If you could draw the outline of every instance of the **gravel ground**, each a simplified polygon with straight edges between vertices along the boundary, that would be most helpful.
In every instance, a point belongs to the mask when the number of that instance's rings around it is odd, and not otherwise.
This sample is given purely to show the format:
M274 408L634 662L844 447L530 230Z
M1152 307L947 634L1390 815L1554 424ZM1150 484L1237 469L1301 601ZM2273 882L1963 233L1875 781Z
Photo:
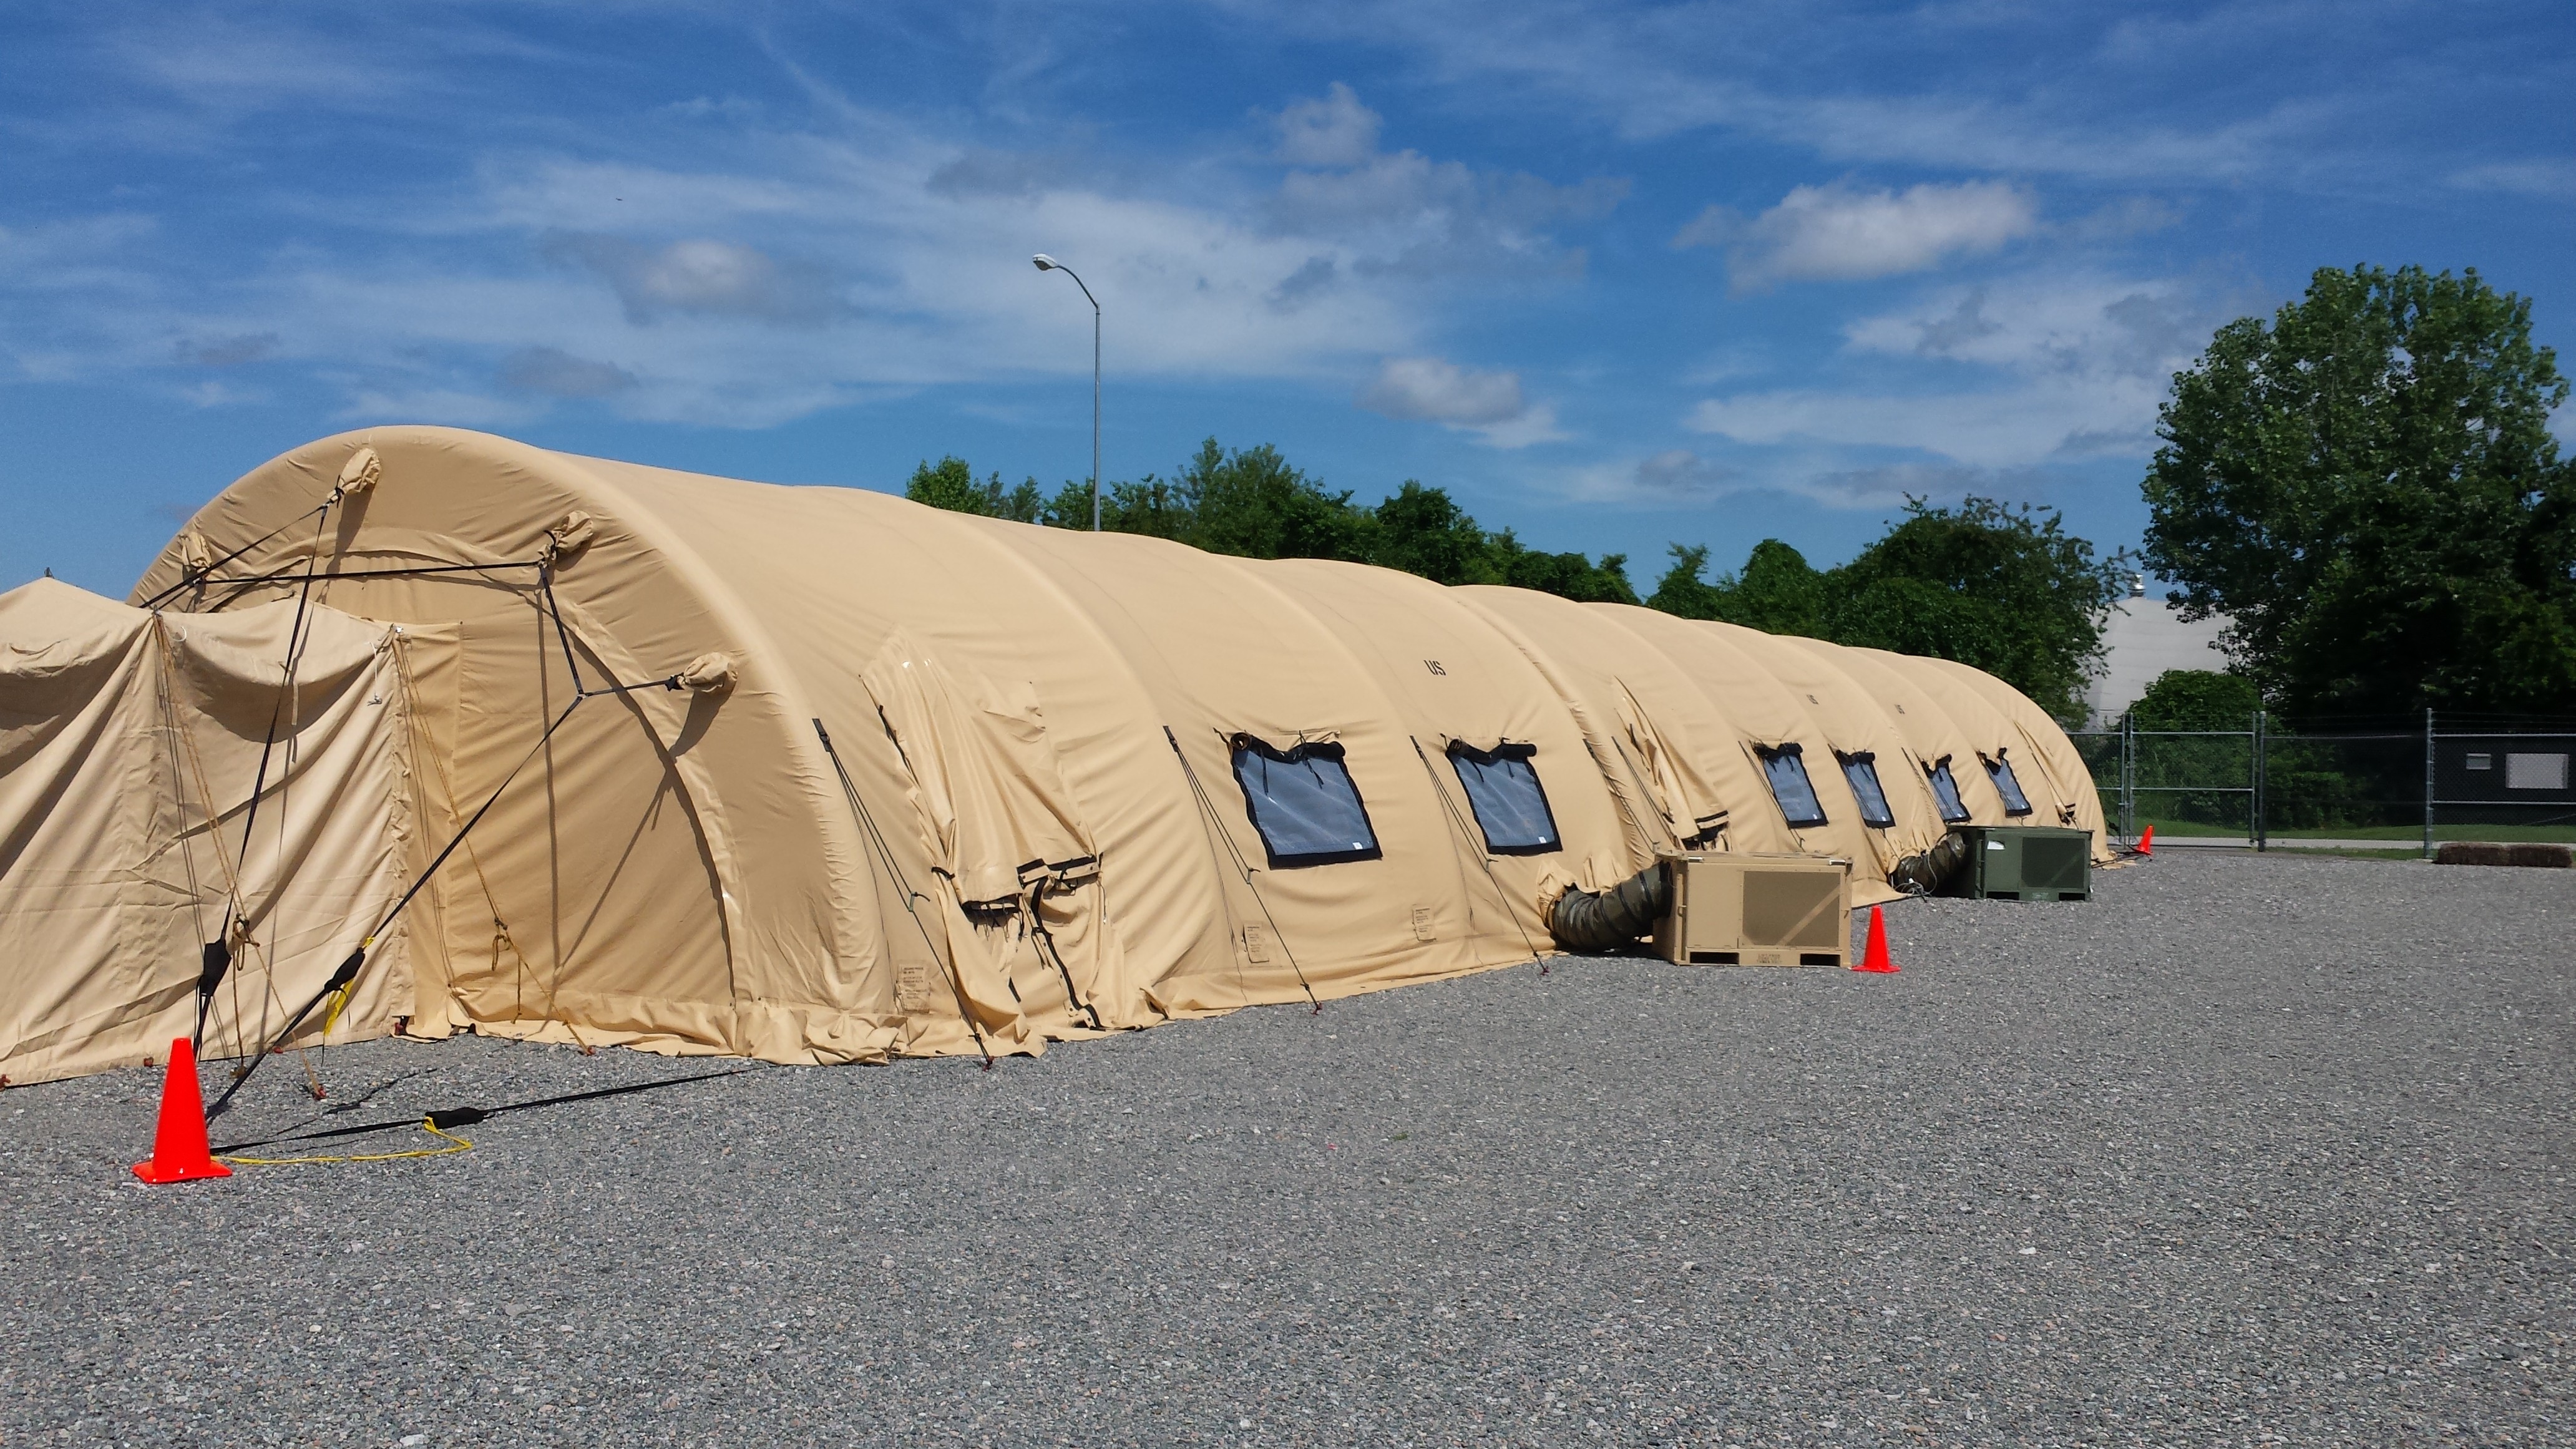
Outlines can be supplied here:
M246 1168L230 1181L145 1190L126 1173L151 1136L153 1079L139 1072L0 1093L0 1444L772 1444L2572 1444L2571 977L2576 874L2340 860L2179 856L2101 877L2092 905L1916 902L1889 911L1901 976L1570 961L1303 1009L1273 1008L1062 1049L1041 1060L762 1071L491 1119L465 1155L355 1166ZM471 1040L333 1050L328 1078L372 1113L501 1102L710 1071L712 1064ZM284 1061L258 1079L227 1136L310 1117Z

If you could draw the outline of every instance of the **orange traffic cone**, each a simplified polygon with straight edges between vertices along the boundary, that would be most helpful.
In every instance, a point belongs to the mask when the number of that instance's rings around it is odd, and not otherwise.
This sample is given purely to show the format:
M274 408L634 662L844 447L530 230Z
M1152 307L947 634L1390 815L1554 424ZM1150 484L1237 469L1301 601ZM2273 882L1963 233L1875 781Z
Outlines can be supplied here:
M2153 852L2154 828L2151 822L2144 826L2135 853L2142 856L2151 856Z
M1890 956L1881 907L1872 905L1863 959L1852 967L1854 971L1893 974L1899 971Z
M165 1079L152 1160L134 1165L134 1174L147 1184L159 1185L199 1179L230 1177L232 1170L211 1158L199 1084L191 1044L185 1037L173 1041Z

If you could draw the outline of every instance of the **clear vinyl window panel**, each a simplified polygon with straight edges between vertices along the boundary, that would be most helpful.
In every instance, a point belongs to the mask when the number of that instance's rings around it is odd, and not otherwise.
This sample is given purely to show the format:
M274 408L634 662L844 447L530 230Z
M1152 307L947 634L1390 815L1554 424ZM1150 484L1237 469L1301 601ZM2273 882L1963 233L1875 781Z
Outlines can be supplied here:
M1330 743L1301 743L1284 751L1243 733L1230 738L1233 771L1245 797L1247 811L1273 868L1291 868L1380 858L1381 851L1363 802L1345 766L1342 746Z
M1948 823L1961 823L1969 820L1972 815L1964 804L1955 777L1951 774L1951 757L1945 756L1925 768L1942 819Z
M1802 747L1793 741L1774 747L1755 746L1766 777L1788 825L1794 828L1809 828L1826 824L1827 818L1803 764Z
M2019 784L2012 767L2000 749L1994 758L1981 758L2006 807L2006 815L2018 817L2033 813L2032 807Z
M1858 803L1863 823L1873 828L1887 829L1895 823L1891 808L1876 770L1873 752L1838 753L1837 758Z
M1490 851L1499 854L1537 854L1561 850L1561 841L1543 788L1534 767L1534 745L1504 742L1487 752L1454 740L1446 750Z

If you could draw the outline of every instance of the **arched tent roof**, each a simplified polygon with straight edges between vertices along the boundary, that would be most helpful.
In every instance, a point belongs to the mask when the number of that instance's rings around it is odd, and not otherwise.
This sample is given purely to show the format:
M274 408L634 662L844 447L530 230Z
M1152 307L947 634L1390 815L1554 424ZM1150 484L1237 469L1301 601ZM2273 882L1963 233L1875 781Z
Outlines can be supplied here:
M1912 674L1890 665L1882 652L1792 636L1782 636L1782 641L1832 662L1890 712L1917 778L1928 783L1932 769L1946 762L1967 823L1997 825L2007 823L2002 801L1984 771L1976 767L1976 739Z
M441 944L412 1024L802 1060L1015 1047L1255 1003L1330 996L1525 960L1553 891L1610 886L1684 840L1755 850L1813 848L1873 860L1857 825L1803 838L1785 825L1747 744L1880 738L1890 729L1856 680L1808 705L1754 651L1688 621L1506 589L1454 588L1352 564L1225 559L1152 538L1067 532L940 512L872 491L763 485L560 454L454 429L382 428L320 441L250 473L205 507L136 587L137 603L209 611L289 598L314 568L314 597L355 616L452 630L460 659L424 704L441 799L429 825L451 829L523 768L477 834L478 871L446 871L423 901ZM1536 782L1554 836L1517 854L1494 846L1452 744L1492 780ZM377 482L327 506L337 480L371 456ZM1816 769L1814 785L1852 818L1840 771ZM1352 840L1296 844L1294 828L1326 822ZM1890 893L1864 870L1861 898Z
M1856 801L1862 784L1875 780L1893 823L1866 832L1882 872L1893 871L1902 860L1933 848L1948 828L1923 777L1905 761L1904 738L1889 707L1845 669L1837 656L1799 648L1797 641L1732 624L1710 623L1703 627L1718 633L1806 707L1828 752L1814 763L1814 769L1843 775Z
M1891 653L1882 656L1891 667L1907 673L1942 700L1956 718L1980 720L1984 734L1976 748L1983 757L2008 759L2014 766L2014 776L2035 808L2021 823L2062 825L2091 831L2096 863L2113 860L2097 789L2061 726L2019 691L1972 667L1952 661Z
M1540 668L1581 723L1601 768L1659 850L1723 838L1735 848L1786 853L1799 848L1739 743L1745 734L1676 661L1596 607L1526 590L1471 585L1455 591L1516 642Z

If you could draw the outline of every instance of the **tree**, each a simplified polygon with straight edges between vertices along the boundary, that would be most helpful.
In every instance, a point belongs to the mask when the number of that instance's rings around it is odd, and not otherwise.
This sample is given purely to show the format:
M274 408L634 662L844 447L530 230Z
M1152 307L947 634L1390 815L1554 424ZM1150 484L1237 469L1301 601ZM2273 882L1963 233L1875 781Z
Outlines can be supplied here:
M1034 477L1006 490L998 472L978 483L965 461L953 455L946 455L935 465L925 461L919 464L906 485L906 498L947 510L1036 523L1047 509Z
M1374 510L1368 561L1450 585L1492 581L1482 577L1490 539L1481 527L1441 489L1407 479L1397 493L1380 502Z
M1105 484L1100 504L1103 529L1173 539L1216 553L1255 558L1322 558L1381 564L1447 583L1501 583L1553 592L1579 601L1637 602L1621 554L1604 555L1597 563L1581 553L1547 553L1524 546L1510 530L1488 534L1441 489L1410 480L1373 508L1353 504L1349 490L1332 490L1292 465L1272 445L1229 451L1210 437L1170 481L1148 474L1136 481ZM1049 500L1033 479L1005 490L997 473L979 483L964 460L952 456L918 466L906 488L907 498L947 509L1065 528L1089 528L1092 498L1087 482L1068 482Z
M1672 545L1673 563L1646 602L1653 607L1685 617L1720 620L1780 634L1820 637L1825 633L1822 614L1826 577L1814 569L1797 549L1774 538L1758 542L1740 573L1723 576L1713 583L1702 580L1709 552L1705 546Z
M1211 552L1266 559L1295 557L1358 560L1364 556L1365 511L1351 506L1349 491L1333 492L1292 465L1270 444L1228 452L1211 436L1183 467L1178 492L1192 519L1181 540Z
M2151 512L2145 561L2180 586L2185 617L2231 616L2227 646L2234 663L2294 715L2412 711L2428 705L2484 711L2561 711L2576 707L2576 482L2549 429L2550 413L2570 396L2551 350L2531 344L2529 301L2491 290L2473 269L2458 277L2414 267L2316 271L2304 296L2273 314L2226 323L2194 366L2175 377L2144 489Z
M2086 688L2099 666L2103 615L2123 590L2122 555L2097 560L2091 543L2066 533L2055 513L1970 497L1956 511L1910 498L1903 519L1846 565L1819 573L1796 549L1773 538L1756 545L1741 572L1705 581L1706 547L1674 546L1674 561L1648 602L1686 617L1717 619L1763 630L1957 660L1997 674L2060 719L2080 717Z
M2151 731L2248 731L2253 714L2264 705L2255 683L2237 674L2188 669L2162 671L2128 711L2137 729Z
M1828 637L1843 643L1952 659L2002 677L2058 719L2078 719L2085 713L2084 695L2102 660L2102 626L2108 606L2125 592L2125 554L2097 560L2091 543L2066 532L2056 512L1970 496L1955 510L1909 498L1904 519L1847 564L1826 574L1823 613Z

